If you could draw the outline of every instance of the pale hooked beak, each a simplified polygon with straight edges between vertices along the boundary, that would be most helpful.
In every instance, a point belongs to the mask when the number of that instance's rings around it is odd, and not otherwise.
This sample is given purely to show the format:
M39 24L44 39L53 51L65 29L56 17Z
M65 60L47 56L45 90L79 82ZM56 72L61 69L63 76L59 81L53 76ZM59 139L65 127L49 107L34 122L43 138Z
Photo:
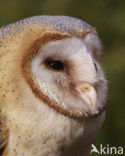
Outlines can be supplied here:
M86 82L82 84L78 87L77 86L77 91L78 91L80 96L83 100L83 101L93 107L96 105L97 101L97 93L94 87L89 83L86 83Z

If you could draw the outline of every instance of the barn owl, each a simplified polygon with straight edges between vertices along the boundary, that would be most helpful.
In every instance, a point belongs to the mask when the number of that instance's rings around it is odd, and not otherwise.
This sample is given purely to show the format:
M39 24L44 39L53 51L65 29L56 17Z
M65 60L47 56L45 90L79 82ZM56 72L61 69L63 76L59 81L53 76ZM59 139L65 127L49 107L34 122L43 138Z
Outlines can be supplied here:
M37 16L28 18L6 26L0 29L0 149L2 156L89 156L91 145L100 129L105 116L105 112L107 88L107 82L105 79L102 68L99 62L99 58L101 53L101 43L96 31L93 27L81 20L76 18L65 16Z

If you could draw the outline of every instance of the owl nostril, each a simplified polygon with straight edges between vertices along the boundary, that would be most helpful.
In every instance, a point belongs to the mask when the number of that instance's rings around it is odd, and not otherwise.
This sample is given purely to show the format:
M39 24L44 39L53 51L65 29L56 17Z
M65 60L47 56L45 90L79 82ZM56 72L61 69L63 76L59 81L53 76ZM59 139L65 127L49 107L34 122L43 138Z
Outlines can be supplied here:
M54 60L52 61L46 61L47 66L48 66L53 69L56 70L64 70L64 66L63 62L62 62L58 60Z

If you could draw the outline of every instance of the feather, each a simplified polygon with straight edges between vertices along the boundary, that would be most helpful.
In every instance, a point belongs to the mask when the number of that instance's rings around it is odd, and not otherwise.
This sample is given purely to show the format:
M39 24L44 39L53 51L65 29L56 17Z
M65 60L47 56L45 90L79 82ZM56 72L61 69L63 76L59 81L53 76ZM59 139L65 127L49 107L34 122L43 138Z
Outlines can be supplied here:
M2 155L2 154L5 150L8 143L8 135L9 137L8 129L6 127L5 123L6 121L4 117L3 118L1 111L0 114L0 155Z

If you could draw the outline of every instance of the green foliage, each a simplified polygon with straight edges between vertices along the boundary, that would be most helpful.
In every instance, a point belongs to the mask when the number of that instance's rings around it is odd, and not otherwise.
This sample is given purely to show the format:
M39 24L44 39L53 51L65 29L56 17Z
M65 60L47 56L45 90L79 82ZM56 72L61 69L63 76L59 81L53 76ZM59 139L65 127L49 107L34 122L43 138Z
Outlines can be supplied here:
M108 144L112 146L116 146L116 147L125 145L125 86L125 29L125 1L121 0L62 0L10 0L0 0L0 26L13 22L20 19L35 15L46 15L44 14L53 15L65 15L77 17L86 21L96 27L96 28L103 43L104 47L104 53L102 57L103 66L105 67L105 71L109 82L109 93L106 119L103 126L101 131L96 140L95 144L98 145L102 143L104 145Z

